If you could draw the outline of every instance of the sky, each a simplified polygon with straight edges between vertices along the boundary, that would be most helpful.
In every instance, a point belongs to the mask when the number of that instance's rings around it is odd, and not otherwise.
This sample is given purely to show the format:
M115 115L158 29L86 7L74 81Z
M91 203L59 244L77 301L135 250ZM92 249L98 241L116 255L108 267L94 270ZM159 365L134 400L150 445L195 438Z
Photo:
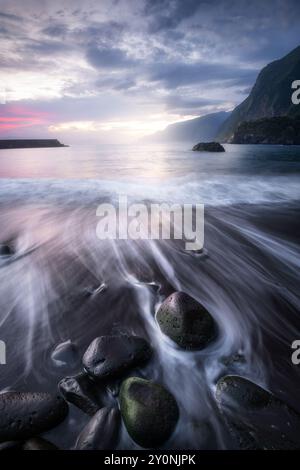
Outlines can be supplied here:
M164 128L171 123L223 110L231 110L247 96L261 68L268 63L281 57L300 44L299 24L300 14L300 0L79 0L0 0L0 138L58 138L65 143L94 141L99 142L133 142Z

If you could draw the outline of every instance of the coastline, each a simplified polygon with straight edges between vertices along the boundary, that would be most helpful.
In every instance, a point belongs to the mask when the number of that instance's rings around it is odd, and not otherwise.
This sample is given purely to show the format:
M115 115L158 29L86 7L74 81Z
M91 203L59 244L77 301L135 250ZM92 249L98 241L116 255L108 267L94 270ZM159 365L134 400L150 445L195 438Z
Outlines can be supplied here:
M61 143L56 139L5 139L7 140L0 139L0 150L17 149L27 149L36 148L69 147Z

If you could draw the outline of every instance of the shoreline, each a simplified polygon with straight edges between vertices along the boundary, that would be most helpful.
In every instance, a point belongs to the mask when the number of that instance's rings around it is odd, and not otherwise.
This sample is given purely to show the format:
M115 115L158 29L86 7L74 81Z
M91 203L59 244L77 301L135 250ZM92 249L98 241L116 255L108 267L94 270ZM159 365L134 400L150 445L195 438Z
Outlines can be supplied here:
M213 208L206 213L204 254L187 253L176 243L161 241L123 241L113 244L95 239L96 218L82 207L70 212L62 207L45 209L22 206L0 210L0 223L5 229L1 235L7 239L15 237L17 254L14 261L0 266L0 309L3 319L1 337L8 346L8 375L0 377L0 388L10 387L17 390L35 390L55 392L59 379L76 372L70 363L60 366L52 360L52 351L63 341L72 340L81 356L95 336L124 333L136 334L148 339L157 353L145 368L134 370L135 374L161 383L174 394L181 411L179 426L168 446L174 449L195 446L199 448L220 448L223 437L228 438L217 417L212 415L210 405L215 384L219 377L228 373L242 375L274 391L296 408L298 404L297 386L300 382L298 370L289 359L292 352L290 345L297 336L299 297L297 293L298 279L296 271L299 225L299 203L294 205L242 206ZM154 315L161 302L175 290L182 290L204 304L216 321L219 331L218 338L206 350L193 352L181 352L164 340L157 328ZM46 434L49 439L61 447L72 448L75 437L88 418L73 408L68 419L58 428ZM123 434L118 449L131 449L133 443ZM209 425L208 444L202 432L202 423L207 420ZM199 424L199 430L189 426L191 421ZM112 387L108 400L115 400Z

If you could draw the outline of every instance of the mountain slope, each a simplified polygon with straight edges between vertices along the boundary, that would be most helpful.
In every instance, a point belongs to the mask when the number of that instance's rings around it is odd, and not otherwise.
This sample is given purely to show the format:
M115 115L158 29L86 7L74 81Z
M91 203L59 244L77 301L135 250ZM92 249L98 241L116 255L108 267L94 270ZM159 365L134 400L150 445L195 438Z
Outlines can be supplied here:
M170 125L163 131L158 132L148 137L147 136L147 141L156 142L170 142L168 141L177 142L188 142L209 141L214 139L223 123L228 117L229 113L222 111L223 112L214 113L193 119L181 122L178 122Z
M229 140L241 122L254 120L262 118L288 115L296 117L300 115L300 106L292 104L291 98L292 92L291 85L293 81L300 79L300 45L284 57L269 64L262 69L250 94L243 102L234 109L230 116L223 124L218 135L218 139L223 141Z
M284 145L300 145L300 117L296 118L292 118L288 116L276 116L278 117L264 118L253 121L245 121L241 123L235 131L231 142L237 144L261 144Z

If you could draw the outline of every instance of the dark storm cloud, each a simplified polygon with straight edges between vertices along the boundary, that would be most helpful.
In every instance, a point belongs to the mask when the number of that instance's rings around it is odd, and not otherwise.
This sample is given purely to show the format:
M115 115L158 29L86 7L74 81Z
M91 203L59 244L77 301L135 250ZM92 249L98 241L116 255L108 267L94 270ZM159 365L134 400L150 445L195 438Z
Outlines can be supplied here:
M66 36L66 35L68 31L68 27L66 24L62 23L57 23L53 22L48 26L43 29L42 29L41 33L51 37L58 37L60 38Z
M165 86L172 89L177 87L214 81L219 82L227 80L235 80L236 84L247 83L257 75L257 72L252 70L235 68L235 67L222 64L214 64L202 62L189 64L181 62L182 63L174 63L166 64L162 63L153 65L148 79L152 81L164 82Z
M0 19L4 19L12 21L16 21L18 22L22 21L22 17L17 15L8 13L0 12Z
M146 16L150 17L149 30L152 33L156 33L163 30L175 29L183 20L192 16L200 8L201 4L206 3L199 0L172 0L174 1L166 0L147 0L145 5L144 12Z
M77 30L76 33L80 35L80 38L90 43L99 41L110 42L119 42L122 38L122 33L126 30L126 25L120 22L115 21L97 22L93 21L85 26Z
M117 48L97 47L92 46L88 48L86 56L89 63L95 67L100 69L105 68L115 69L126 68L130 67L136 64L134 60L129 57L127 52L123 50Z
M220 57L225 52L235 58L249 63L256 62L271 61L284 54L297 45L300 40L299 31L300 0L231 0L212 0L208 1L196 0L146 0L144 14L148 22L148 31L159 36L170 45L174 41L174 46L180 50L204 47ZM176 35L179 39L176 42Z
M2 69L18 72L29 71L33 74L42 72L49 76L53 75L61 81L61 87L56 94L64 101L66 93L71 100L83 96L97 96L105 93L130 99L135 105L138 100L150 109L154 102L171 112L184 115L199 112L207 107L221 107L226 103L238 104L247 94L254 83L258 72L263 66L287 53L300 43L299 32L300 0L100 0L88 0L84 2L77 0L23 0L0 1L0 29L2 52L0 63ZM78 107L78 118L85 116L83 108Z

